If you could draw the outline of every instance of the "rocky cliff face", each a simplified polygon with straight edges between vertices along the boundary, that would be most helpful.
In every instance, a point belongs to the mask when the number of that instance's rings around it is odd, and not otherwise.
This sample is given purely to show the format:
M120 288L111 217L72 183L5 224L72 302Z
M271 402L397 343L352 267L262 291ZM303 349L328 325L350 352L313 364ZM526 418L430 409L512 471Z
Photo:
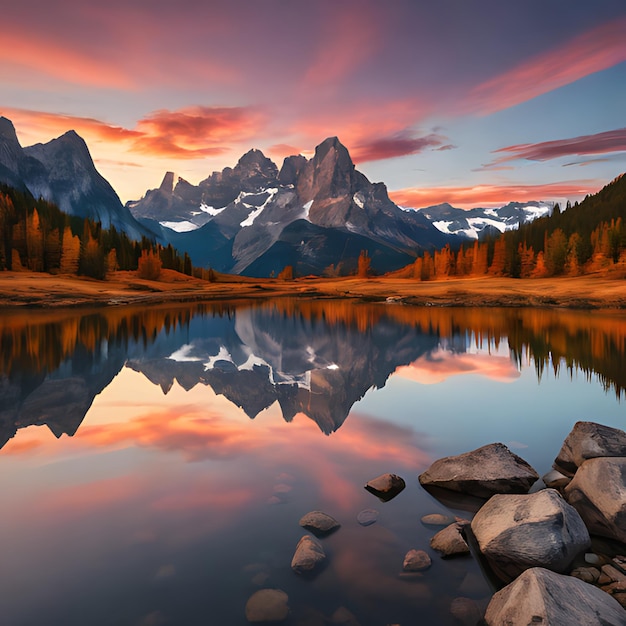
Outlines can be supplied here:
M28 190L34 197L42 197L56 204L66 213L99 221L106 227L112 225L134 238L153 235L138 223L121 201L109 183L97 172L86 144L74 131L69 131L62 136L47 143L23 148L20 144L11 121L1 116L0 121L0 181L21 189Z

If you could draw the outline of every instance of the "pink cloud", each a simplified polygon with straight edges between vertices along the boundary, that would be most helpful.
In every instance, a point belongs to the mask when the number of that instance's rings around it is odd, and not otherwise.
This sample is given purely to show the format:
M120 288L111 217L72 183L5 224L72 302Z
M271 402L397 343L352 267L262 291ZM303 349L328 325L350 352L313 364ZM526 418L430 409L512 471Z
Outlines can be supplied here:
M379 138L362 144L356 145L351 154L356 163L380 160L420 153L426 149L438 147L442 145L446 138L433 133L420 137L413 137L410 133L405 131L386 137Z
M610 68L626 60L626 17L610 22L573 38L567 43L546 53L540 54L505 73L475 87L469 94L466 102L463 107L477 113L486 114L508 108L564 86L596 72Z
M565 139L528 144L512 145L493 151L504 155L495 161L499 163L520 159L536 161L544 161L565 156L599 154L622 151L626 151L626 128L621 128L591 135L586 135Z
M325 17L322 32L316 37L317 47L309 66L305 71L301 87L306 90L318 88L327 85L332 85L343 79L375 53L380 44L380 29L377 19L365 5L356 7L351 3L344 7L340 3L333 6L333 14Z
M455 206L463 208L470 208L476 206L499 206L511 201L548 200L558 198L569 198L573 200L582 198L588 194L596 193L603 185L602 181L590 180L528 185L519 184L497 185L481 185L461 187L408 188L389 192L389 195L394 202L403 206L416 207L425 207L447 202Z
M451 376L467 374L478 374L499 382L511 382L519 377L520 373L515 365L508 356L504 356L485 354L451 354L440 350L438 353L419 359L407 366L397 368L394 375L423 384L436 384L444 381Z

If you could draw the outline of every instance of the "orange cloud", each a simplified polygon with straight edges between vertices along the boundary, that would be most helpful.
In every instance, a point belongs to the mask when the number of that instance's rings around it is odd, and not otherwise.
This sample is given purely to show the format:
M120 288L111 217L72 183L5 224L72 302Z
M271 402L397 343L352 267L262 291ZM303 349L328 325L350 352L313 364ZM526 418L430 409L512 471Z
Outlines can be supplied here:
M390 198L396 203L402 206L421 208L447 202L457 207L466 208L477 206L500 206L512 201L525 202L535 200L546 200L562 198L580 199L589 194L596 193L603 185L603 181L587 180L529 185L516 184L500 185L479 185L467 187L450 187L408 188L389 192Z
M444 351L440 351L430 356L420 358L409 365L397 368L394 375L423 384L436 384L442 382L451 376L467 374L477 374L501 382L511 382L520 377L520 372L509 357L486 354L451 354Z
M479 85L470 92L463 106L473 112L487 114L514 106L578 80L593 73L607 69L626 60L626 17L610 22L574 38L567 43L547 53L541 54L503 74Z
M575 137L567 139L549 141L531 144L524 144L508 146L494 151L496 153L504 153L502 157L496 160L496 164L519 159L538 161L544 161L565 156L599 154L626 151L626 128L621 128L600 133Z
M164 110L155 111L142 118L132 130L91 118L4 107L1 112L15 123L19 133L28 137L46 135L59 136L71 128L87 140L88 144L93 140L116 144L120 150L122 141L130 151L153 156L193 159L222 154L231 149L233 143L246 142L258 137L265 123L265 116L259 110L242 107L211 107L193 106L174 111Z

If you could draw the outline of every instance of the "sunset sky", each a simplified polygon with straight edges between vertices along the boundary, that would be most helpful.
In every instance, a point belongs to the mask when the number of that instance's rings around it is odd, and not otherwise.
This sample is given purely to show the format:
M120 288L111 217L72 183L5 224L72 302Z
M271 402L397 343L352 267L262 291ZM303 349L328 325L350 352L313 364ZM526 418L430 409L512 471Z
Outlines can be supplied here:
M98 168L124 201L140 198L148 188L157 187L167 169L195 184L216 170L232 165L252 146L260 149L280 166L283 157L301 152L308 156L325 137L337 135L348 148L358 168L372 180L386 182L392 198L401 205L420 207L446 201L460 207L485 206L516 200L575 200L595 191L626 169L626 3L622 0L527 0L523 2L448 0L429 2L421 0L315 0L204 0L109 0L105 3L82 0L23 0L3 6L0 45L0 113L14 122L22 146L45 142L73 128L86 140Z

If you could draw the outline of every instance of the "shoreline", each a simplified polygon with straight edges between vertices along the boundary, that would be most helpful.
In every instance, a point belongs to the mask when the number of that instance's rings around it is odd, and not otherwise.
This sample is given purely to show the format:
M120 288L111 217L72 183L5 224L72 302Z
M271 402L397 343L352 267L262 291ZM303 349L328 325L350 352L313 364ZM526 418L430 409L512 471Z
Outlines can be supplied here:
M626 309L626 279L597 275L536 279L520 279L496 277L466 278L427 282L395 278L300 278L289 281L240 277L210 283L166 270L159 281L138 279L135 272L116 272L110 280L102 281L81 277L22 272L0 272L0 310L99 307L214 301L264 300L282 297L310 299L352 299L358 301L399 303L420 306L465 307L540 307L578 309Z

